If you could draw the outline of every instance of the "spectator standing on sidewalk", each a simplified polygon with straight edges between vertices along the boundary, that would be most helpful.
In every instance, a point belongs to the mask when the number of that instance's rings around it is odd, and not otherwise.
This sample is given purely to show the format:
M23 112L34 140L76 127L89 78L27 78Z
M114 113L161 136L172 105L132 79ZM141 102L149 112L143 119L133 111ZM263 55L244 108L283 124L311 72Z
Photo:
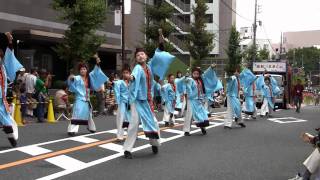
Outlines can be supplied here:
M106 114L104 110L105 108L105 98L106 100L105 91L105 84L102 84L100 88L96 94L98 107L98 114L102 114L104 115Z

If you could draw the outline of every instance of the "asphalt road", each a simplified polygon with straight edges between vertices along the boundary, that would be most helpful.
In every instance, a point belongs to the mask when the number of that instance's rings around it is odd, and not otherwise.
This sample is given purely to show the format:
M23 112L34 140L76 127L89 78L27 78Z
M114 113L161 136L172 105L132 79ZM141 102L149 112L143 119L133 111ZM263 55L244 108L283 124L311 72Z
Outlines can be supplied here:
M320 111L319 107L308 106L303 109L299 115L292 110L283 110L274 113L273 117L269 119L261 118L246 121L247 128L235 128L229 131L223 128L223 109L215 109L217 113L213 115L213 120L206 136L201 135L198 128L192 128L192 136L188 137L183 136L181 121L177 121L176 127L169 129L163 129L162 134L163 142L159 154L153 155L147 141L143 135L139 136L135 146L134 159L128 160L122 157L121 143L114 142L115 116L101 116L95 119L98 132L89 135L85 127L81 127L78 136L71 138L67 136L67 122L63 121L53 124L42 124L34 123L20 128L19 147L11 149L4 135L0 139L0 180L15 179L113 179L120 180L124 179L137 180L162 179L175 180L179 179L190 180L196 179L215 180L284 180L294 176L299 171L303 170L302 163L313 150L311 146L302 142L299 136L303 132L315 133L314 128L320 126L319 119ZM160 112L158 117L163 117Z

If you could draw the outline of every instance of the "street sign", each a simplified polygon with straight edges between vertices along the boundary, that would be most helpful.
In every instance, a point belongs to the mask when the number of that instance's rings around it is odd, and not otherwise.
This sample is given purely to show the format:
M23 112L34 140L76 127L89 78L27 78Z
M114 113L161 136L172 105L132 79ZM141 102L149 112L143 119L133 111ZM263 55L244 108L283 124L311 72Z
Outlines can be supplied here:
M286 72L286 63L284 62L254 62L253 65L253 71L256 72L264 72L266 70L268 72Z

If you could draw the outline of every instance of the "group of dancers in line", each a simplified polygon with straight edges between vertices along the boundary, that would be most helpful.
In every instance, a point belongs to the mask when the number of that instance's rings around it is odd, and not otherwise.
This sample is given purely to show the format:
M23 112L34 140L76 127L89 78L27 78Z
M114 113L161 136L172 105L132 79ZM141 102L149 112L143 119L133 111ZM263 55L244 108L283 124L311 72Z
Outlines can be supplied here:
M124 154L124 158L132 159L132 150L138 135L139 123L141 123L144 134L149 140L154 154L158 154L158 149L160 145L160 132L159 125L154 113L153 98L154 87L156 83L154 80L153 64L147 63L148 59L146 51L142 48L137 48L134 55L136 64L132 71L129 66L125 66L122 70L122 80L114 81L114 88L116 100L118 105L117 120L117 137L120 141L124 139L124 129L127 128L127 135L123 144ZM215 65L213 64L202 73L201 68L193 68L190 75L178 78L171 74L168 77L168 83L161 86L161 96L165 106L163 119L166 126L174 126L174 112L176 107L183 109L186 104L187 110L184 117L184 125L183 130L186 136L190 136L190 131L192 120L194 121L196 126L200 128L203 135L206 135L206 127L209 126L208 107L209 102L215 92L223 88L222 84L214 71ZM262 114L270 114L270 109L274 109L273 98L280 91L272 77L262 75L257 78L249 69L244 69L240 74L240 68L236 68L233 75L227 78L227 88L226 95L228 107L225 119L225 128L232 128L233 119L240 127L246 127L241 117L241 104L239 98L241 85L244 89L245 101L244 112L255 117L256 113L254 90L261 90L264 96L262 108ZM92 133L96 132L96 129L92 114L92 106L90 102L90 91L93 90L97 91L103 84L109 81L108 77L104 74L100 67L100 58L95 54L96 64L94 68L90 73L87 65L83 63L79 64L79 75L69 75L68 82L69 91L75 94L75 100L73 104L72 118L68 126L68 135L75 136L79 129L79 125L86 125L88 130ZM12 146L16 146L18 137L18 129L13 119L6 108L6 79L13 81L15 74L22 66L14 56L14 54L8 47L6 53L1 56L0 77L1 89L2 95L0 101L0 107L1 123L5 132ZM156 52L164 52L164 46L161 42ZM155 58L159 61L167 61L159 56ZM11 34L7 36L12 38Z
M157 84L154 78L154 72L152 72L152 63L147 63L148 57L144 49L138 47L134 53L136 64L132 71L129 66L125 66L122 70L122 79L114 82L114 86L115 98L118 106L116 122L118 131L117 137L120 141L124 139L124 130L127 129L127 135L124 141L123 147L124 151L124 158L132 159L132 150L138 135L139 124L141 123L144 134L148 138L152 148L152 153L157 154L160 146L160 130L158 122L154 112L154 107L153 98L154 88ZM203 135L206 135L206 127L209 126L208 107L209 102L215 92L223 88L221 81L216 75L213 64L202 73L201 68L193 68L191 72L191 77L187 76L176 78L172 74L168 75L166 84L160 85L162 101L164 102L164 111L163 120L166 126L174 126L174 115L176 107L180 107L184 110L184 103L188 107L184 119L184 125L183 129L185 136L190 136L190 130L193 119L196 126L200 128ZM248 69L244 69L240 74L240 68L236 68L233 76L227 78L227 114L225 118L225 128L231 129L234 120L241 128L246 127L241 116L241 112L252 116L252 118L256 118L257 108L256 110L254 90L261 90L264 97L263 104L261 110L261 115L268 115L274 110L273 97L280 93L280 90L275 79L271 76L265 75L256 76ZM90 89L96 90L108 80L99 67L100 58L96 57L97 63L94 69L88 75L88 68L82 64L79 67L80 75L76 76L70 76L68 82L70 91L74 93L76 97L74 102L72 118L68 128L68 133L72 136L76 134L80 125L87 125L89 132L95 132L96 130L92 116L92 110L89 99ZM239 99L241 85L246 99L243 110ZM157 51L164 51L162 46L160 45Z

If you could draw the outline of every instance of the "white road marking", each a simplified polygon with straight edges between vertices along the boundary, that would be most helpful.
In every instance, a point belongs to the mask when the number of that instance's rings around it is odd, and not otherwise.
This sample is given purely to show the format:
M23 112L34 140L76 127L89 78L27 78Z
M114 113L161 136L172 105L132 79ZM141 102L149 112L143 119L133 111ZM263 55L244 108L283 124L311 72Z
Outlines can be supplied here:
M111 160L123 156L123 153L120 152L106 157L90 162L86 163L83 165L78 167L74 169L69 169L53 174L37 179L38 180L49 180L56 179L61 177L78 171L94 166ZM163 139L161 139L162 144L163 143L174 140L185 136L182 134L180 134L175 136ZM135 148L131 151L134 152L145 149L151 147L151 145L150 144L146 144ZM217 123L214 125L212 125L206 128L208 129L223 125L223 123ZM199 129L197 129L190 132L192 134L202 131ZM170 129L165 129L168 130Z
M173 129L166 129L162 131L172 133L179 134L184 134L184 132L179 130Z
M99 141L99 140L91 138L80 136L78 136L71 139L71 140L87 144Z
M73 140L71 139L75 137L68 137L69 138L65 138L51 141L44 142L42 143L32 144L33 147L34 146L40 146L56 143L65 141L69 140ZM76 137L85 137L97 135L101 134L110 133L107 131L101 131L99 132L93 133L77 136ZM31 146L31 145L27 145L28 146L24 146L10 149L6 150L4 150L0 151L0 154L2 154L10 152L19 150L19 149L24 147Z
M19 148L18 147L18 151L20 151L30 155L35 156L47 153L52 152L51 150L40 147L33 145L29 146L27 146Z
M78 169L84 166L85 166L86 163L83 162L68 156L64 155L60 155L58 156L46 159L44 160L46 161L57 166L67 170L74 169Z
M112 143L106 143L108 144L99 145L99 147L106 149L107 149L117 152L123 152L123 146L118 144Z
M268 118L267 120L278 123L283 124L295 123L300 122L306 122L307 120L295 118L293 117L283 117L281 118ZM290 120L288 121L283 121L285 120Z

